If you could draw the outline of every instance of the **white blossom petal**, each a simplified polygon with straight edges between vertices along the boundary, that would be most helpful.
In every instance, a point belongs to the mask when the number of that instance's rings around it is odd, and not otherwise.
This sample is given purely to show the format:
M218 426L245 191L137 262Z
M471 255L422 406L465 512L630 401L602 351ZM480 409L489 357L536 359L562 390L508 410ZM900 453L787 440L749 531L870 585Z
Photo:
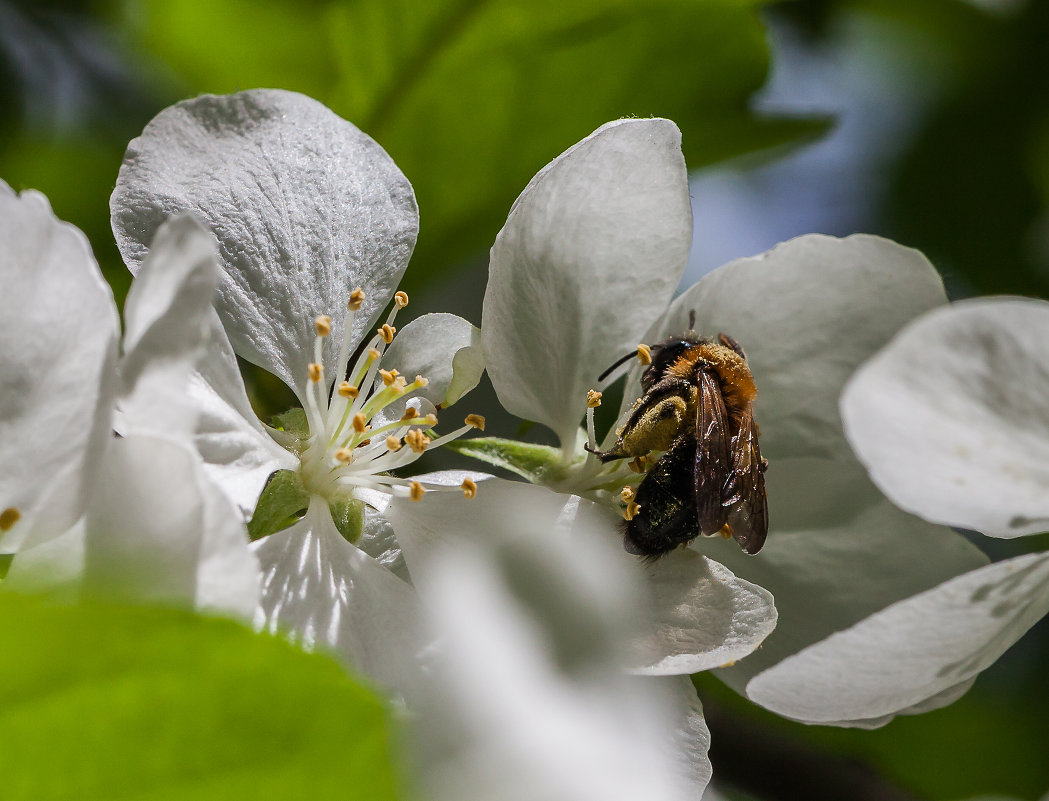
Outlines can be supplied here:
M779 616L776 630L762 643L762 647L733 667L719 672L718 676L740 692L750 678L809 645L850 626L885 607L987 563L987 558L961 535L903 513L881 496L858 465L815 459L797 459L771 464L767 475L771 526L767 543L758 556L745 555L734 542L711 537L694 541L692 548L724 564L735 573L767 589L774 597Z
M809 722L864 720L894 713L920 703L934 694L949 691L948 702L958 695L952 690L990 665L1049 610L1049 554L1029 554L992 564L962 575L918 595L895 604L849 628L811 646L749 681L746 693L757 702L782 715Z
M158 602L183 604L246 616L253 611L259 595L259 567L249 548L245 526L228 500L205 478L195 454L188 448L166 438L135 435L110 442L87 512L83 587L87 592Z
M384 151L372 139L313 99L284 90L253 90L225 96L204 95L163 110L128 147L111 202L114 232L125 261L136 274L156 229L170 215L189 211L202 220L218 239L221 275L216 306L238 354L280 376L303 399L307 363L313 360L313 318L324 313L333 317L333 333L325 343L325 366L330 379L334 374L348 295L356 285L363 287L367 298L354 320L353 342L359 341L392 295L410 257L418 229L418 214L411 186Z
M769 461L787 457L834 457L847 454L836 400L851 373L914 316L947 301L940 277L922 253L878 237L857 234L843 239L809 234L786 242L759 256L736 260L711 272L674 301L666 315L648 335L651 343L686 330L691 310L696 312L696 328L699 334L712 337L722 332L736 339L744 349L758 388L755 415L761 426L761 449Z
M974 529L993 536L1012 537L1049 530L1049 353L1049 302L1021 299L977 299L938 309L914 321L857 372L842 394L841 409L849 441L879 487L899 506L934 522Z
M736 577L725 567L691 550L678 549L649 565L638 562L647 577L645 585L650 594L655 626L642 637L642 653L653 655L638 672L656 675L686 675L722 666L743 658L755 650L776 626L777 614L772 595L761 587Z
M671 678L659 679L674 704L677 725L671 731L671 752L677 755L679 769L693 783L694 797L701 797L711 778L712 769L708 754L711 740L709 731L704 719L702 705L689 676L684 675Z
M647 326L664 309L683 272L690 246L692 225L687 176L677 127L668 120L648 119L610 122L568 150L537 174L517 199L492 249L489 279L484 301L482 337L489 375L503 406L514 415L550 426L566 445L574 441L575 430L585 410L585 396L603 370L619 355L636 347Z
M272 632L282 632L308 649L319 648L333 651L348 665L386 688L402 689L417 666L416 622L420 613L414 590L406 583L343 538L335 528L325 502L314 495L305 518L288 529L264 538L254 545L263 569L262 599L256 617L257 626Z
M115 362L119 323L111 291L101 276L84 235L74 227L55 218L45 197L29 190L17 196L0 181L0 341L0 374L0 511L16 509L21 517L0 534L0 552L15 552L31 533L39 539L60 535L83 513L87 488L95 472L91 469L110 434L110 414L115 385Z

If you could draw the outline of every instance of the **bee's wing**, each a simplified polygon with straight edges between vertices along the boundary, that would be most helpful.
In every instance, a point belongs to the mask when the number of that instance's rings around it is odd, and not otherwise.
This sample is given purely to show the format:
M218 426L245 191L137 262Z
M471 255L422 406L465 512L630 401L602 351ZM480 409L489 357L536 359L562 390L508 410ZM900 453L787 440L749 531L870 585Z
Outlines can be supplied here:
M719 532L727 521L728 511L722 501L730 470L730 435L729 419L717 376L701 368L697 375L698 392L696 437L697 443L694 466L694 480L696 508L701 530L704 535L710 536Z
M762 459L752 413L749 409L740 417L738 433L731 439L732 468L725 486L723 505L728 513L727 521L731 527L733 536L746 553L755 554L763 547L768 531L768 510L764 476L765 464Z

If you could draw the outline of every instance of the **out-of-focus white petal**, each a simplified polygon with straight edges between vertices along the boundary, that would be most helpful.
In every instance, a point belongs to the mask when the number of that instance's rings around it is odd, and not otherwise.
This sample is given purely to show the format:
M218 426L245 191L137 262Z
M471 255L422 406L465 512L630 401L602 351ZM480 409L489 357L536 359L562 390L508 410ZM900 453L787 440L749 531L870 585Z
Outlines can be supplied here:
M1049 302L1021 299L977 299L936 310L917 319L856 373L842 394L841 409L850 443L878 486L899 506L932 521L977 530L993 536L1012 537L1049 530L1049 327Z
M329 379L333 378L348 296L355 286L362 286L367 298L354 320L353 342L360 340L394 291L413 249L418 228L418 214L411 186L379 144L318 102L297 93L280 90L253 90L225 96L204 95L164 109L128 147L111 201L114 231L124 259L136 274L157 228L171 214L191 212L218 238L221 275L216 306L238 354L278 375L303 398L307 363L312 361L315 316L328 313L333 319L333 334L325 343L325 365Z
M651 604L655 625L642 638L643 652L651 655L638 672L656 675L687 675L731 663L752 653L775 628L777 617L772 595L761 587L736 577L726 568L692 550L679 550L667 554L648 567L639 562L647 577L645 585L651 597Z
M704 793L712 774L712 769L708 754L711 739L703 714L702 704L688 675L659 680L674 703L678 724L671 732L673 750L678 756L678 762L683 775L688 776L692 782L697 796L707 797Z
M282 632L308 649L319 648L332 650L348 665L384 687L402 690L418 667L417 622L420 612L413 588L343 538L335 528L325 501L314 495L305 518L293 526L256 542L255 549L263 569L262 597L255 624L271 632Z
M115 385L115 360L119 323L111 291L102 277L81 231L55 218L45 196L29 190L17 196L4 182L0 182L0 342L0 375L0 511L17 508L20 518L0 534L0 553L15 552L31 533L38 541L64 533L83 512L86 490L95 473L92 467L110 435L110 412Z
M722 332L738 340L746 353L759 390L754 413L761 426L761 449L771 462L784 457L835 457L847 452L836 402L843 386L856 367L890 339L902 325L923 312L947 301L940 277L922 253L875 236L856 235L841 239L816 234L790 240L759 256L736 260L711 272L673 302L665 317L649 333L649 343L686 330L690 311L695 310L697 333L710 337Z
M197 458L189 448L166 438L135 435L112 441L104 458L87 513L83 586L86 592L156 602L183 604L241 615L249 615L257 602L259 590L259 565L248 547L246 527L223 494L204 477Z
M971 571L915 596L896 603L849 628L811 646L750 680L746 693L757 702L782 715L809 722L863 720L896 713L967 681L991 664L1049 610L1049 554L1027 554ZM945 702L952 700L958 693L951 692Z
M771 527L766 545L758 556L743 554L734 542L713 538L694 541L692 548L726 565L734 573L771 591L779 616L776 629L753 654L717 675L741 692L750 678L811 644L852 625L891 604L986 564L988 559L961 535L903 513L880 495L858 465L814 459L798 459L769 464L768 479Z
M598 375L618 356L636 346L649 323L663 311L682 274L690 246L692 225L687 176L677 127L667 119L620 120L605 125L558 157L534 177L515 203L493 247L483 311L482 337L489 375L503 406L514 415L546 424L568 444L585 410L585 397Z

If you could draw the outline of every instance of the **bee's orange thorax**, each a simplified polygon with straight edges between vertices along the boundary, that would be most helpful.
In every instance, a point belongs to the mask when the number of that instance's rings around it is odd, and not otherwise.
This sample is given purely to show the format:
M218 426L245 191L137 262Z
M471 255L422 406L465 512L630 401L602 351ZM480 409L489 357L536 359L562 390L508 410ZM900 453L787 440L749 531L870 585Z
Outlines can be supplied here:
M703 343L689 349L676 360L668 369L668 374L688 380L700 366L709 366L718 376L727 411L735 416L750 408L757 395L757 388L752 374L745 359L732 349L719 344Z

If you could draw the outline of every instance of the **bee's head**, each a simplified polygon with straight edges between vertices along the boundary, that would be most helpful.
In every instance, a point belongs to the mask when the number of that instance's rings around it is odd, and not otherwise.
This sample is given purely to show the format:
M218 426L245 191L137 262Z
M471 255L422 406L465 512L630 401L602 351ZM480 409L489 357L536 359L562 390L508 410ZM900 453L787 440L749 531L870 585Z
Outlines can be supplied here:
M701 343L699 339L691 335L692 331L684 334L672 337L657 345L651 347L652 362L641 375L642 390L646 391L665 376L670 366L687 351Z

